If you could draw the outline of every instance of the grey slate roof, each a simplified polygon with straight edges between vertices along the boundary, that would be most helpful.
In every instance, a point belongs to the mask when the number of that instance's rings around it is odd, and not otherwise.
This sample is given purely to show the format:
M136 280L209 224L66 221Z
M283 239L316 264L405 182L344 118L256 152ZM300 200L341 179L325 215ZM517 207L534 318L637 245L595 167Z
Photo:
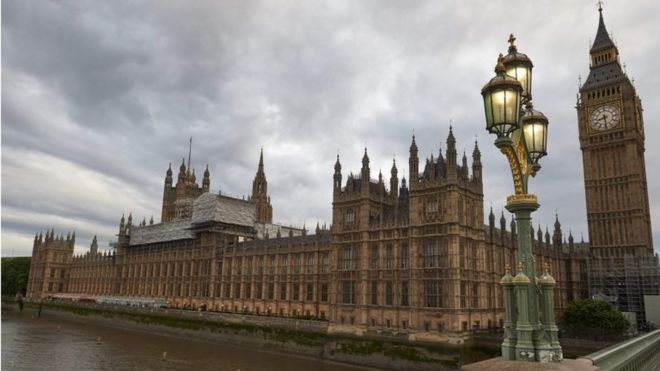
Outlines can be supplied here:
M612 62L595 67L591 69L588 77L581 89L582 90L586 90L596 88L603 85L625 81L629 81L627 77L623 72L621 67L617 60Z
M618 61L614 60L611 62L592 68L586 81L580 90L586 90L596 88L607 84L623 82L628 80L627 76L624 73ZM615 46L608 33L603 20L602 9L599 9L599 24L595 40L591 48L590 53L594 53Z
M603 19L602 12L601 8L599 18L599 24L596 37L592 46L591 51L592 52L607 48L615 45L614 44L609 35L606 29Z
M255 206L250 202L210 193L205 193L194 200L193 204L192 219L181 220L144 226L134 226L130 233L130 246L137 245L186 239L193 239L195 236L195 232L191 230L194 224L200 224L210 222L216 222L244 226L253 227L255 222Z
M280 231L281 237L289 237L289 231L291 231L294 237L302 235L302 229L274 224L262 223L255 223L254 226L257 232L257 239L264 239L267 231L270 239L276 238L278 230Z
M187 239L191 239L195 236L194 232L190 230L191 224L189 220L182 220L177 221L144 226L133 226L130 232L130 246L169 241Z
M302 229L274 224L256 222L256 208L252 202L210 193L204 193L193 201L192 219L189 219L144 226L136 226L132 228L130 235L130 245L140 245L153 243L195 238L195 233L192 229L197 225L214 222L255 228L258 239L264 239L267 233L270 238L276 238L279 229L281 237L288 237L290 231L293 237L302 236Z
M211 193L205 193L197 198L193 203L192 224L199 224L207 222L217 222L236 225L252 227L255 223L256 215L255 205L251 202Z

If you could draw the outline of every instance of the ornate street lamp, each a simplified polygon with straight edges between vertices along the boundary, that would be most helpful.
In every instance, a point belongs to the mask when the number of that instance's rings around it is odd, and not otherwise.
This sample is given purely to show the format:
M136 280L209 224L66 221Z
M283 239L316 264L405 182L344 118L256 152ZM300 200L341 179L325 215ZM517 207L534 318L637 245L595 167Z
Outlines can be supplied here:
M535 172L539 170L538 160L547 154L547 133L548 121L545 115L542 113L533 109L532 101L531 100L526 103L526 108L521 118L522 124L522 128L529 157L530 162L533 167L536 166Z
M500 54L495 70L496 76L489 81L482 89L482 94L484 101L487 129L490 133L498 135L498 140L511 141L509 139L512 132L518 128L522 90L521 84L513 77L506 74L502 54Z
M541 112L534 110L531 99L532 73L533 64L526 55L518 52L514 44L515 38L511 34L509 38L510 47L507 56L499 55L494 77L482 88L486 121L486 130L498 136L494 143L507 158L512 172L515 193L507 198L507 210L515 214L518 229L517 274L512 277L510 266L505 267L506 273L501 281L504 291L505 317L504 340L502 344L502 357L508 360L550 362L563 360L562 350L557 338L558 330L554 322L554 301L552 288L556 283L546 268L541 280L537 280L530 230L531 213L539 208L536 196L528 193L528 179L540 170L539 160L547 154L547 136L548 120ZM538 308L543 308L542 316Z
M510 44L508 53L504 58L503 63L506 67L506 74L513 77L518 81L519 81L523 89L522 94L527 100L531 100L531 92L532 72L533 64L527 55L518 52L514 42L516 41L513 35L511 33L508 41Z

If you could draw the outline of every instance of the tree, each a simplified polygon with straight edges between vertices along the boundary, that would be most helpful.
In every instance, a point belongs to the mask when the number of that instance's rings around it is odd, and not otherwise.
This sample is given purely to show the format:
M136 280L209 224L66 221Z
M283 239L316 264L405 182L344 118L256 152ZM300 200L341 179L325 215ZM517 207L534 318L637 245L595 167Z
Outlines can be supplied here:
M630 326L629 321L624 317L622 313L605 301L589 299L581 299L569 302L563 314L561 322L562 327L570 333L584 335L591 337L597 337L601 338L605 337L622 335Z
M31 257L17 257L13 258L1 258L1 267L2 295L6 297L15 297L19 292L22 296L26 296L26 291L30 265Z

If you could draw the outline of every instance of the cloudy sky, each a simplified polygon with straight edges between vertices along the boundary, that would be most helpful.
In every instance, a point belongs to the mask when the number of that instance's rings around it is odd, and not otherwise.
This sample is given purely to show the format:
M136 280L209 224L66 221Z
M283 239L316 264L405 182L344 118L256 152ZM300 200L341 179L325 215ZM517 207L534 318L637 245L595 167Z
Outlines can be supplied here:
M497 152L485 130L480 89L492 76L497 53L506 51L508 33L516 34L518 48L534 61L534 105L550 119L549 156L543 159L543 168L529 189L539 195L542 208L535 215L535 224L552 225L557 210L565 233L571 228L577 240L587 235L582 166L577 131L575 106L579 75L587 76L589 42L595 37L598 19L595 1L553 0L520 2L512 9L509 1L269 1L8 1L2 1L2 256L30 254L34 233L54 226L57 232L76 231L76 252L82 252L97 233L103 248L112 240L122 213L159 220L164 175L170 161L176 169L188 151L188 137L193 136L192 163L199 173L209 164L212 190L238 196L248 194L262 145L276 222L300 225L330 222L333 163L339 151L345 174L359 171L364 146L368 146L373 178L380 168L387 175L395 156L401 174L408 174L408 147L414 130L422 158L444 149L451 119L460 151L471 153L476 136L483 155L485 182L485 210L492 206L498 214L513 188L505 158ZM648 184L655 244L660 244L660 172L653 171L660 156L660 30L658 2L652 1L607 1L603 14L645 107Z

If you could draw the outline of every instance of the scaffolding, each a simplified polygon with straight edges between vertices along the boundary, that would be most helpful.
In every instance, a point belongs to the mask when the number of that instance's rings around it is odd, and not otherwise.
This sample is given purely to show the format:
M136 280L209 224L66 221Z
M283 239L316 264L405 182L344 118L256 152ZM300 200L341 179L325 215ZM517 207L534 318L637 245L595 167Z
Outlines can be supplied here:
M646 330L646 318L644 304L644 295L660 295L660 267L657 255L638 256L626 255L622 257L591 257L589 264L589 292L591 298L607 301L623 312L630 312L635 313L638 330Z

